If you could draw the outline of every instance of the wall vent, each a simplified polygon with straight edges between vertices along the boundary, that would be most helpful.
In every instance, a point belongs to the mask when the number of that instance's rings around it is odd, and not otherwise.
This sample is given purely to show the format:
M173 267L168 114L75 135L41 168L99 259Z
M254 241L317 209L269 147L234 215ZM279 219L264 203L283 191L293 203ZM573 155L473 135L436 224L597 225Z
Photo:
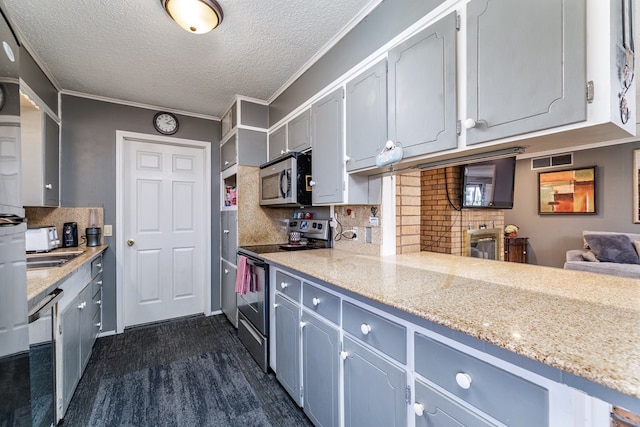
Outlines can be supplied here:
M565 154L560 154L549 156L533 158L531 160L531 170L550 168L562 166L569 166L573 165L573 153L563 153Z

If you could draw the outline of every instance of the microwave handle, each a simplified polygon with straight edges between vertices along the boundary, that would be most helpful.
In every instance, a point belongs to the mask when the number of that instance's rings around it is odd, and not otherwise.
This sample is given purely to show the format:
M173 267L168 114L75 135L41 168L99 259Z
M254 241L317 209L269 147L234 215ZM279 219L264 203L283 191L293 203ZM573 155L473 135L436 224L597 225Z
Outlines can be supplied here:
M282 198L287 198L289 194L290 190L290 171L287 169L280 171L279 180L279 188ZM284 182L284 187L283 184L283 178L285 178L286 176L286 180Z

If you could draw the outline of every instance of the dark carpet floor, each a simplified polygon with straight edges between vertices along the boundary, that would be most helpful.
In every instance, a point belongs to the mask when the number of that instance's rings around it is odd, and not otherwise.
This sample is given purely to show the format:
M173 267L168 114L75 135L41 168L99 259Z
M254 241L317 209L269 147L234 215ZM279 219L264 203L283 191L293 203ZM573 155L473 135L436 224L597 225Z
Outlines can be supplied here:
M311 426L310 422L277 382L273 373L263 373L238 339L236 331L223 315L206 317L198 316L130 329L121 334L98 339L85 372L75 392L61 426L274 426Z

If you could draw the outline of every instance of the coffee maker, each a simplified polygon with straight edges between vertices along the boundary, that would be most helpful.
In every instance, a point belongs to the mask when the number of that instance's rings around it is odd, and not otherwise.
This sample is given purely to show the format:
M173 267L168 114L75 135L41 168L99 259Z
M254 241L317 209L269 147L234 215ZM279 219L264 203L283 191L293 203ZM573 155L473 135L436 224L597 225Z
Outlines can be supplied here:
M62 247L78 247L78 227L76 222L68 222L63 224L62 241Z

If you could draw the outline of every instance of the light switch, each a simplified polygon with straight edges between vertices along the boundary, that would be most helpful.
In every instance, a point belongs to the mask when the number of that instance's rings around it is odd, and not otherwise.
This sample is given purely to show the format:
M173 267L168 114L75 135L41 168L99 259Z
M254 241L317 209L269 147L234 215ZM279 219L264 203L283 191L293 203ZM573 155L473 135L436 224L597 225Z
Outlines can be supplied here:
M104 225L104 235L105 237L109 237L112 236L112 225Z

